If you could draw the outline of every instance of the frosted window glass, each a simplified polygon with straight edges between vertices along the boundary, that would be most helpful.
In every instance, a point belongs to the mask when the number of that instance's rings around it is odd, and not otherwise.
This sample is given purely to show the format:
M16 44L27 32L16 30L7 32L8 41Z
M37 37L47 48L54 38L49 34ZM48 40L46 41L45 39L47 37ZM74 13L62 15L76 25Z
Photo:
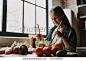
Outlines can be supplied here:
M2 0L0 0L0 31L2 31Z
M23 7L23 1L19 0L7 0L7 32L15 32L22 33L22 15L23 9L22 11Z
M36 7L36 20L37 22L35 23L39 24L41 34L44 35L46 35L46 10L39 7ZM37 32L38 34L38 31Z
M25 3L24 8L24 23L25 29L25 33L34 34L35 34L35 6L31 4Z
M30 2L35 4L35 0L24 0Z
M46 8L46 0L36 0L36 5L38 5L42 7Z

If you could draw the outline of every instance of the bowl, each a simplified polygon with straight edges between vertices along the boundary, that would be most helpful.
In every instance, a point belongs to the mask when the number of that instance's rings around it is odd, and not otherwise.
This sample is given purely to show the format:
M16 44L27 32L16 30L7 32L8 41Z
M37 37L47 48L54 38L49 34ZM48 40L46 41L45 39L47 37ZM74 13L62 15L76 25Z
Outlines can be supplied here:
M35 41L35 44L36 48L39 47L48 47L50 42L51 41L37 41L39 40Z

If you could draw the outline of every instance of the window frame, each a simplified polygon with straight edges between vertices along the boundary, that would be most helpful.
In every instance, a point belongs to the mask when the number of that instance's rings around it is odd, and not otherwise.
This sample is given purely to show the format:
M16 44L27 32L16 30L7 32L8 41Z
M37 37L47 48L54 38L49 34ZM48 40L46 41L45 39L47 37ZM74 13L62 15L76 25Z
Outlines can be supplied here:
M20 0L23 1L23 6L22 19L22 29L23 27L22 33L8 32L6 32L7 20L7 0L1 0L3 1L2 12L2 31L0 32L0 36L8 36L21 37L28 37L29 34L25 33L24 32L24 4L25 0ZM46 35L43 35L45 38L48 34L48 0L46 0ZM37 5L35 3L35 11L36 11L36 6L39 6ZM36 17L35 18L35 27L36 25ZM33 3L29 2L27 3L31 4ZM36 35L36 30L35 33L34 35ZM35 12L35 16L36 16L36 12ZM43 7L40 6L42 9ZM36 3L36 0L35 1Z

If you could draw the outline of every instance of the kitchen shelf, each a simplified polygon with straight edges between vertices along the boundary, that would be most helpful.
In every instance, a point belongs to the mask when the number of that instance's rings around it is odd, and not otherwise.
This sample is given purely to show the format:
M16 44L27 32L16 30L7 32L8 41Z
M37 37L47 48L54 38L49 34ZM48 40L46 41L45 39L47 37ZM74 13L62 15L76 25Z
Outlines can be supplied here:
M86 18L86 15L82 16L78 17L80 18Z
M86 4L82 4L84 5L79 5L77 6L78 8L86 6Z
M76 47L76 49L86 49L86 47Z
M85 24L86 18L79 18L79 22L80 26L79 24L80 37L80 46L86 46L86 33Z

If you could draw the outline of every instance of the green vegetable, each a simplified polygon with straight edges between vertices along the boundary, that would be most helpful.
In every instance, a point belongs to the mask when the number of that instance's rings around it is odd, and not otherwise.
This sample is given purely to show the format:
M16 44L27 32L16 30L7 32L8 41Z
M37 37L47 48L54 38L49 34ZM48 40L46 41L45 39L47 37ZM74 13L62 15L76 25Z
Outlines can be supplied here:
M24 46L25 44L28 48L33 47L29 45L28 42L25 41L24 44Z
M66 50L59 50L56 52L56 56L60 57L61 56L66 56L67 52Z
M49 46L49 41L45 41L45 45L48 46Z
M45 40L47 41L41 41L36 45L39 46L41 45L39 44L44 44L45 46L49 46L49 41Z
M17 46L17 44L15 40L14 42L11 46L11 48L15 48L13 47Z
M20 42L16 43L16 41L14 41L14 43L10 46L13 48L16 46L26 45L28 48L33 47L29 45L28 42L25 41L24 43L18 43Z

